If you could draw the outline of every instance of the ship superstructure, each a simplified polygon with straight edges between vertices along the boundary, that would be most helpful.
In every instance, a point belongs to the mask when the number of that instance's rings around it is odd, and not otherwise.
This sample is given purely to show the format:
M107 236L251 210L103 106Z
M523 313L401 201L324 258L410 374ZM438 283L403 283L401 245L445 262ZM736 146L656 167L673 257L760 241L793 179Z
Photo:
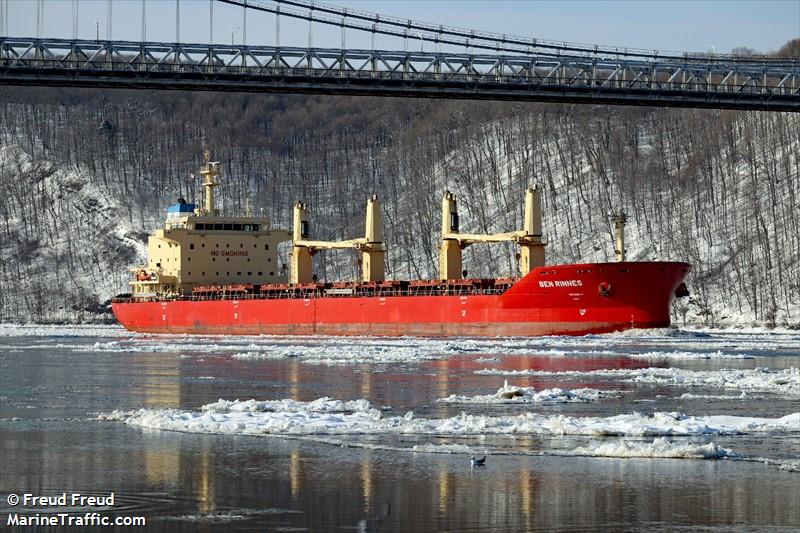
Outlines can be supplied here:
M237 285L252 286L280 282L285 276L278 258L278 244L292 238L288 231L271 228L269 217L225 216L216 208L214 190L219 184L220 164L211 160L207 151L201 173L205 194L203 207L181 199L167 208L167 216L163 228L157 230L148 238L148 259L146 265L133 269L134 278L131 282L132 296L136 299L166 298L192 295L199 287Z

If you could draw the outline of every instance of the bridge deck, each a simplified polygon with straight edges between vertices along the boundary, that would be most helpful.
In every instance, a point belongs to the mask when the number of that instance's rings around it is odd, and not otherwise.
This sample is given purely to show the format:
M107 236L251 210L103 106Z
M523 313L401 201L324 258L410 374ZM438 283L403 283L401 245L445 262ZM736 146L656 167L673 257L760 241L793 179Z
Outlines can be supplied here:
M12 38L0 38L0 84L15 85L137 88L148 89L310 93L532 101L790 111L800 111L800 65L797 61L669 59L619 57L504 54L474 54L280 47L241 46L118 41Z

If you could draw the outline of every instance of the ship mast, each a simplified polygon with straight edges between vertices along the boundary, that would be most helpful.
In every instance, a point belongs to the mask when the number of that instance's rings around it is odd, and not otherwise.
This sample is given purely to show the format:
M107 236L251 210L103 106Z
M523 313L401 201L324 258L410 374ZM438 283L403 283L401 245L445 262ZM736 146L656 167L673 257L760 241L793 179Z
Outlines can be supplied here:
M625 237L625 225L627 221L627 215L623 212L609 211L610 220L615 224L615 254L617 262L623 262L626 260Z
M219 212L215 207L214 188L220 184L217 178L219 174L219 162L211 161L211 157L210 150L206 149L204 153L204 164L200 173L205 178L202 184L205 188L205 193L204 214L210 216L218 216Z

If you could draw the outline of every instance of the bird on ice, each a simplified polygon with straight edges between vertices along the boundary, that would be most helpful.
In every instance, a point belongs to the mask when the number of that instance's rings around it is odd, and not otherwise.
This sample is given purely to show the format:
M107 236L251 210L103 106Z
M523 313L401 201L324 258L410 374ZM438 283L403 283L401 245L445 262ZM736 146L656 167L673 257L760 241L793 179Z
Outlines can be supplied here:
M471 464L472 467L477 466L485 466L486 458L485 454L481 459L477 459L476 457L472 456L470 460Z

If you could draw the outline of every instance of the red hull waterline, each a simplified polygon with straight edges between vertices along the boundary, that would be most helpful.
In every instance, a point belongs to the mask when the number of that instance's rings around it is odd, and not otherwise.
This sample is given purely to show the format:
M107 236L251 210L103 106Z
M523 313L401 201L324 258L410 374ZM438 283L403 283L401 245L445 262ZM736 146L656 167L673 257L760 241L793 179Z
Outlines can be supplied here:
M291 298L187 299L142 302L136 301L113 302L112 307L117 320L130 331L149 333L230 334L423 336L512 336L579 335L616 331L633 328L661 328L670 325L670 305L677 289L690 270L689 264L678 262L624 262L537 267L502 294L371 296Z

